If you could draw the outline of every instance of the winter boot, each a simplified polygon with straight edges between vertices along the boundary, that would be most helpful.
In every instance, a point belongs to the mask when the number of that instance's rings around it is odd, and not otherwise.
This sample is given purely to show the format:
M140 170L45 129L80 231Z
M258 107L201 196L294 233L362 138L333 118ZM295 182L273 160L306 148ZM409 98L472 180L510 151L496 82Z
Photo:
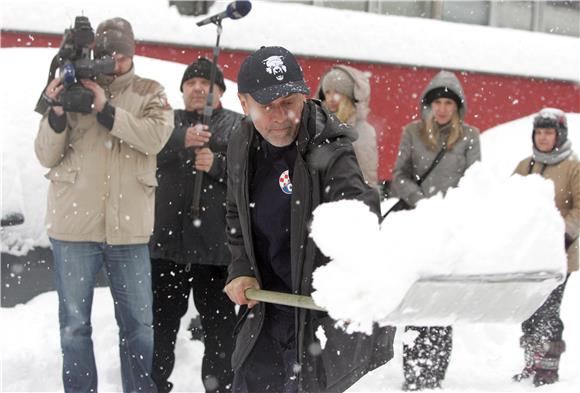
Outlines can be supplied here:
M565 350L565 341L554 341L545 344L543 350L535 354L534 365L535 373L533 382L536 387L548 384L552 384L558 381L558 376L559 360L561 355Z
M524 354L525 364L523 370L519 373L514 375L512 378L514 381L519 382L525 379L532 377L534 374L534 355L536 351L536 347L533 342L532 336L525 335L520 338L520 347L524 349Z

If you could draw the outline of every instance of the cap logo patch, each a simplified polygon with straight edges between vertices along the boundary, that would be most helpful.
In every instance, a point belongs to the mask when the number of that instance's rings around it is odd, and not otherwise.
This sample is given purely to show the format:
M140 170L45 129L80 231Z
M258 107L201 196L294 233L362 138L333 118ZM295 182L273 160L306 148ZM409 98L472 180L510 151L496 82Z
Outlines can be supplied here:
M286 170L280 175L279 180L279 185L282 191L286 194L291 195L292 193L292 184L290 180L289 174L289 170Z
M270 74L274 76L278 81L283 81L287 68L283 61L283 56L278 55L274 55L269 57L263 61L266 67L266 71Z

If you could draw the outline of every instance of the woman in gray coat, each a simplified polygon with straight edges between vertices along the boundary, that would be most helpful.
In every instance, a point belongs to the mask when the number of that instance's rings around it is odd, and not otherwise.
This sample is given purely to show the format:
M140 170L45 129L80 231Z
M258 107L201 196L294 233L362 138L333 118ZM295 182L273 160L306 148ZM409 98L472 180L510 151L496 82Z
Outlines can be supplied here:
M453 73L441 70L431 81L422 95L420 101L421 119L406 126L404 130L393 175L392 189L396 195L413 208L419 201L456 186L468 167L480 158L479 130L463 122L467 109L464 93L460 83ZM405 331L412 330L418 333L413 345L404 345L403 362L405 381L403 390L415 390L440 387L448 366L452 345L452 326L424 327L407 326ZM437 158L438 162L426 177L424 175ZM425 177L420 186L416 181L420 177Z

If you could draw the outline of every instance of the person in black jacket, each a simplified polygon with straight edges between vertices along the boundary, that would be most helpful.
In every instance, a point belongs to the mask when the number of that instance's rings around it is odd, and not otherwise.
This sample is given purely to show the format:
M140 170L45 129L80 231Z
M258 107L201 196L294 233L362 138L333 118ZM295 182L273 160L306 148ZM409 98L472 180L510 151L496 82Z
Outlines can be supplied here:
M355 134L350 127L343 125L316 101L306 99L309 90L305 83L302 71L293 55L282 47L264 47L248 57L241 66L238 76L238 96L247 117L231 140L228 149L228 192L226 202L227 236L233 259L229 266L228 284L224 289L232 301L242 306L236 332L236 346L231 360L235 370L233 392L298 392L344 391L370 370L392 358L393 329L377 329L374 335L347 334L334 326L335 322L326 313L256 302L245 297L245 289L256 288L305 295L312 293L312 273L318 267L328 262L308 235L308 225L314 209L320 204L341 199L358 199L365 202L373 212L379 215L379 193L365 183L352 146ZM327 340L324 346L314 333L322 327Z
M230 392L233 373L229 361L233 348L232 333L236 320L234 307L222 290L227 276L227 266L231 259L225 236L226 152L230 135L240 123L241 115L221 107L220 98L225 90L223 75L218 67L214 93L213 112L209 126L201 126L203 113L210 84L211 62L205 58L200 58L187 67L182 79L181 87L186 110L175 110L175 127L167 144L158 156L157 178L159 183L156 194L155 227L151 242L154 325L154 345L153 378L160 392L169 392L173 385L168 380L175 362L174 347L181 319L188 309L189 294L192 290L196 309L200 314L204 337L205 350L202 366L202 378L207 392ZM192 203L195 172L204 171L199 217L192 217Z

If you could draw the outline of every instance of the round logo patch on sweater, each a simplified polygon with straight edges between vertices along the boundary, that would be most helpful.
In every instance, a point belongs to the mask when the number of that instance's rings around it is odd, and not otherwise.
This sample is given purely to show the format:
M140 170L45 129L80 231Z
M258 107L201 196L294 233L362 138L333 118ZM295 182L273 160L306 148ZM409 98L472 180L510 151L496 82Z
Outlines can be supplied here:
M282 191L286 194L291 195L292 193L292 184L290 180L289 171L290 170L286 170L280 175L279 180L279 184Z

